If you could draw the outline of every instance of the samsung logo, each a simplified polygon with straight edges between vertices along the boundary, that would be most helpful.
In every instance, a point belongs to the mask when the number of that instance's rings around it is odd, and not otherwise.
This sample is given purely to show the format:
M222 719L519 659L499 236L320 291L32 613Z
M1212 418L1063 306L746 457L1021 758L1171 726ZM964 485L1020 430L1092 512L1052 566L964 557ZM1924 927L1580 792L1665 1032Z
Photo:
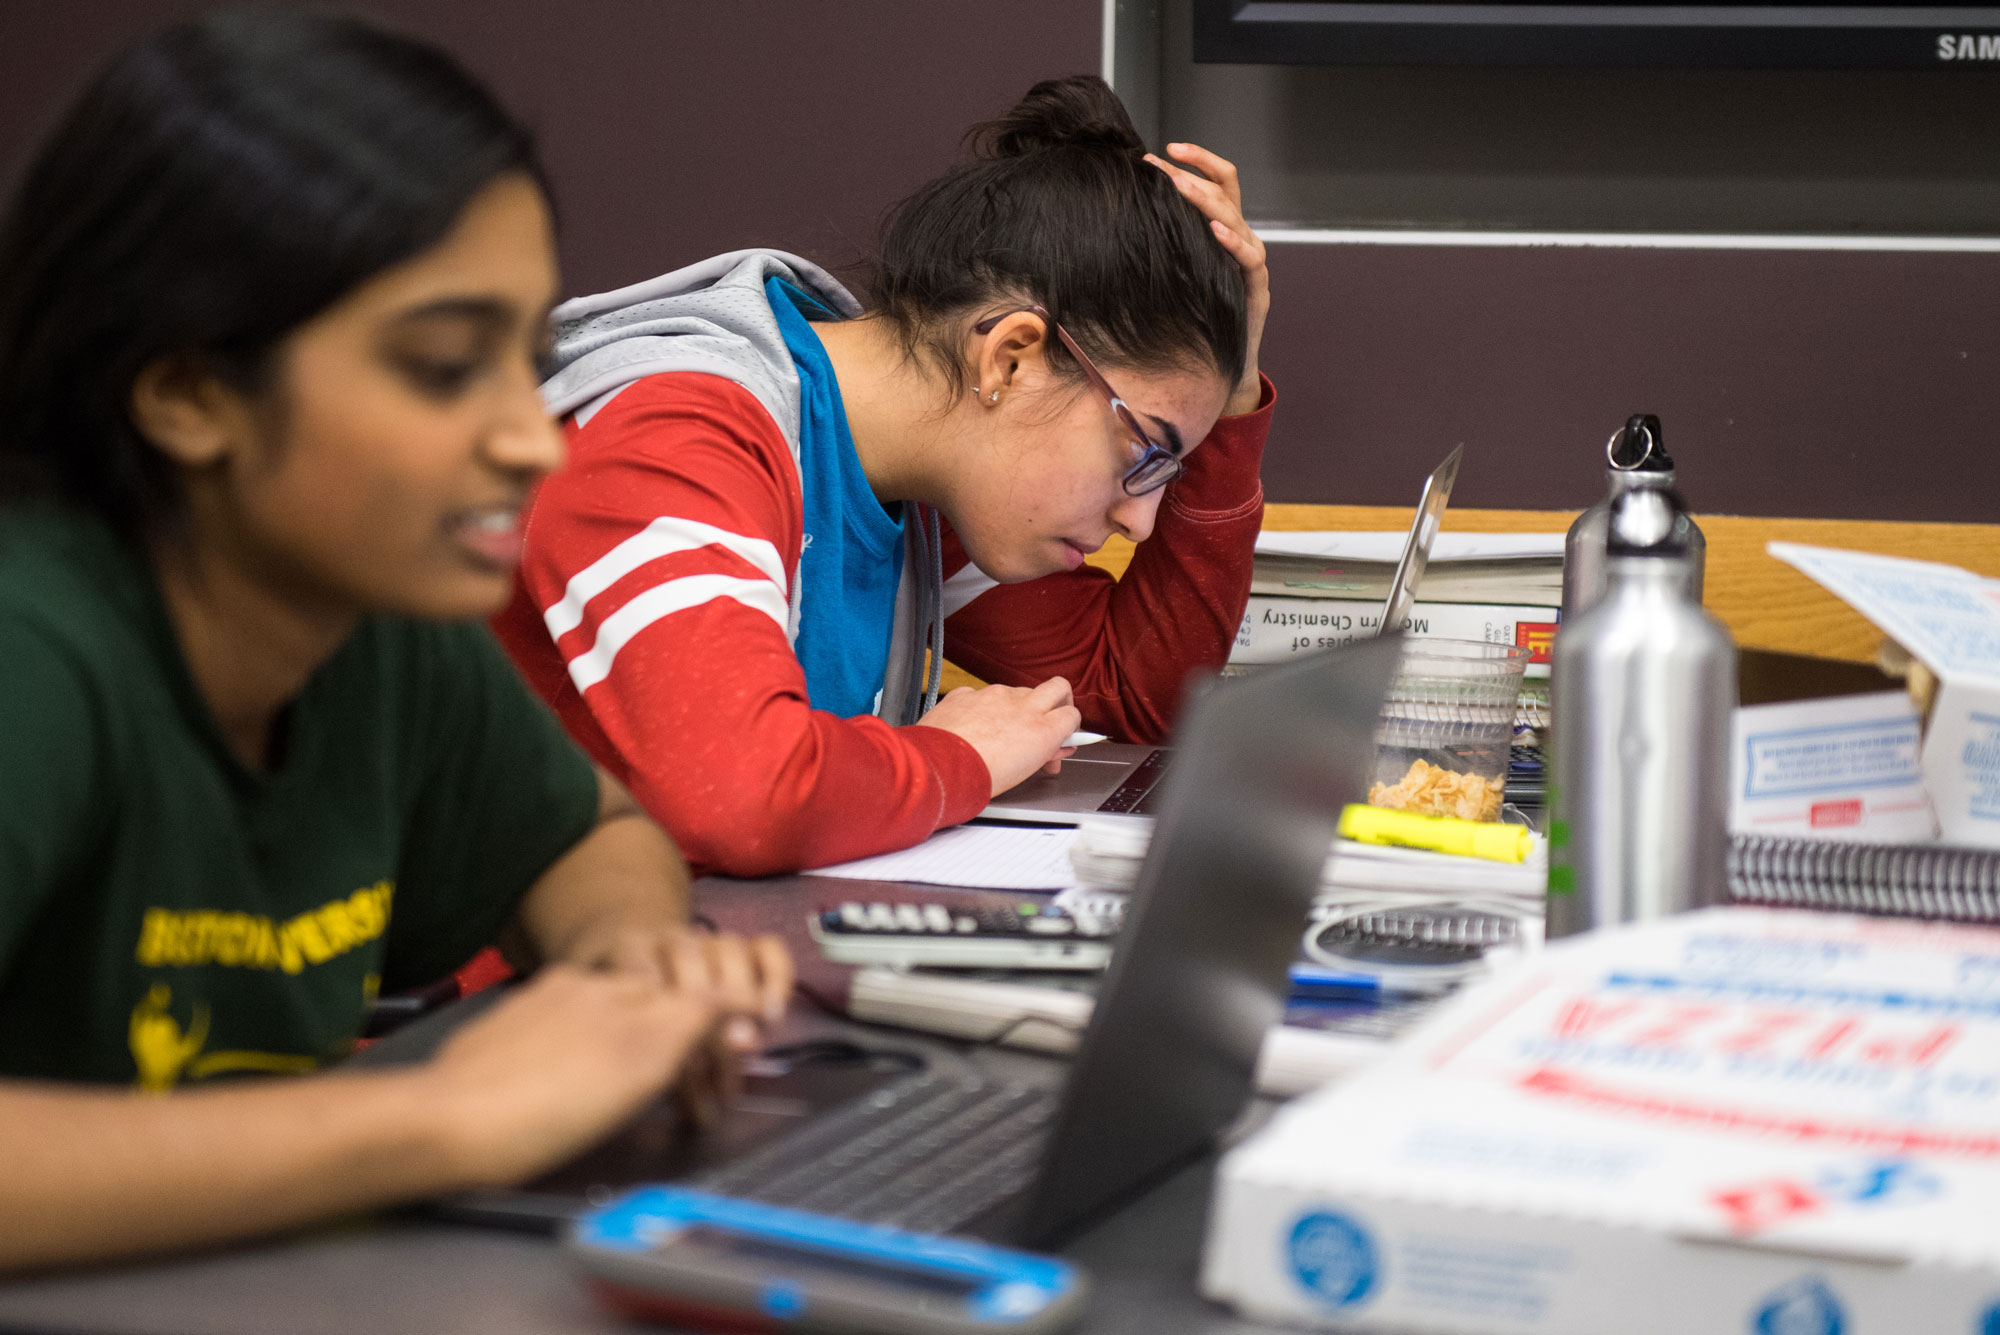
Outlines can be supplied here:
M1965 60L2000 61L2000 35L1958 35L1945 34L1937 37L1937 58L1943 61Z

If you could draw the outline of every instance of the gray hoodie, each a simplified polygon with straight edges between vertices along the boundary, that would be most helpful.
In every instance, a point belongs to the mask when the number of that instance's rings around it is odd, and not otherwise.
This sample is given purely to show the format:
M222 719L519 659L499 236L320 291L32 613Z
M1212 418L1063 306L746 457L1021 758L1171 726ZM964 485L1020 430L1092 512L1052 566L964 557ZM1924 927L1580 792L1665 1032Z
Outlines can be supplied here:
M774 275L794 285L844 319L862 313L856 299L818 265L784 252L752 249L730 252L612 292L573 299L556 308L555 370L541 389L550 413L585 422L626 387L645 377L665 372L696 372L718 376L744 386L768 412L789 446L795 465L801 450L800 386L796 368L768 301L764 283ZM939 518L932 508L905 503L914 522L904 524L908 548L898 591L879 715L894 726L913 723L936 702L943 655L942 556ZM790 573L788 638L795 644L803 612L801 583L796 565Z

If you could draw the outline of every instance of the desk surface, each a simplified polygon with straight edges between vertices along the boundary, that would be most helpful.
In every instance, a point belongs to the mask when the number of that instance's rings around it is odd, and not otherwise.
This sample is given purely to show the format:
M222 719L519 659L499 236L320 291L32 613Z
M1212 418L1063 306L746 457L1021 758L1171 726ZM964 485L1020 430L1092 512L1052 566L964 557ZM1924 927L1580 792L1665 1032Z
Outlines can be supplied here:
M631 1331L632 1326L594 1308L553 1244L546 1239L397 1218L351 1222L281 1240L196 1257L0 1284L0 1330L127 1335L270 1335L332 1335L365 1330L377 1335L538 1335ZM1197 1298L1194 1287L1213 1160L1189 1166L1080 1237L1064 1252L1091 1270L1096 1294L1082 1330L1095 1335L1246 1335L1277 1329L1241 1321ZM798 953L803 977L822 995L842 989L841 971L818 960L804 936L804 910L820 897L899 899L925 893L906 886L788 878L757 882L704 881L697 889L697 910L724 926L747 930L780 929ZM897 1043L984 1066L1045 1073L1052 1060L1031 1054L965 1047L897 1033ZM783 1038L859 1029L796 1004ZM977 897L978 892L927 892Z

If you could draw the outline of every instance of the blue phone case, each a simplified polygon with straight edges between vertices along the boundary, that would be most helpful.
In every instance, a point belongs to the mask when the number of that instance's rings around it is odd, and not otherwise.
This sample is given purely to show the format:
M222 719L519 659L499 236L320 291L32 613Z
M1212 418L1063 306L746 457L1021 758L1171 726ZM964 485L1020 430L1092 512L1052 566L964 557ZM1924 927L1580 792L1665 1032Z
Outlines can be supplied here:
M568 1242L570 1250L608 1302L631 1314L669 1321L727 1322L736 1328L921 1335L925 1332L1015 1332L1032 1335L1065 1329L1082 1315L1088 1284L1081 1270L1059 1259L1000 1248L973 1240L916 1233L669 1186L636 1189L577 1219Z

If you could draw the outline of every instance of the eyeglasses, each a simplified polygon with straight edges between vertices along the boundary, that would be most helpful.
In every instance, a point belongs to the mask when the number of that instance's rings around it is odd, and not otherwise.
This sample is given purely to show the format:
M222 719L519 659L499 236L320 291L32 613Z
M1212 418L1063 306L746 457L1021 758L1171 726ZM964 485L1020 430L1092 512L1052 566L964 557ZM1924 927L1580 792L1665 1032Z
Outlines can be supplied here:
M1121 485L1128 496L1141 496L1164 487L1181 476L1187 467L1177 452L1158 443L1138 422L1136 415L1064 328L1050 318L1048 310L1037 304L1013 309L991 317L974 325L973 332L982 335L990 333L1005 316L1024 311L1034 313L1046 319L1094 388L1105 401L1139 452L1139 457L1122 476Z

